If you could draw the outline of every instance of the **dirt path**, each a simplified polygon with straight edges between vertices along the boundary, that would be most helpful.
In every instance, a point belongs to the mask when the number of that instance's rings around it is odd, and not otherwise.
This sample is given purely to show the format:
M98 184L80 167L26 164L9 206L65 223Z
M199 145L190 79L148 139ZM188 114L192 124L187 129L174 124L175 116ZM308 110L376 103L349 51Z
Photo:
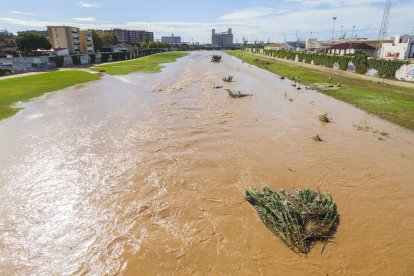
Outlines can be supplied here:
M63 274L126 275L414 275L414 269L414 184L414 133L370 115L349 105L314 91L299 91L291 87L290 82L225 54L220 64L210 63L211 52L202 51L193 53L166 67L161 74L133 74L125 76L105 76L100 80L46 96L29 105L15 116L0 123L0 275L16 274L59 275ZM293 253L261 223L253 208L244 199L244 191L250 186L259 187L266 183L273 189L311 188L331 192L342 217L335 238L320 254L322 245L317 245L307 257ZM228 96L225 88L251 93L252 97L233 99ZM333 123L323 125L317 118L327 111ZM222 83L222 77L234 75L234 83ZM325 142L316 142L310 138L318 133ZM224 85L223 89L213 89L216 84Z

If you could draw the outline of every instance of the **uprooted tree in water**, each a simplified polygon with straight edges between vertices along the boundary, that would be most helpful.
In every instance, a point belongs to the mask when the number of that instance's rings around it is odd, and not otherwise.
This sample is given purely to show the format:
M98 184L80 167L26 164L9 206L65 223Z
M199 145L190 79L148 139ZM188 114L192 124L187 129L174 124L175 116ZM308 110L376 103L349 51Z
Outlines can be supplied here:
M329 194L324 194L306 189L296 190L291 194L281 188L280 193L274 192L265 185L262 192L252 188L245 192L246 199L256 210L262 221L271 232L278 237L289 247L295 252L307 254L315 243L320 242L326 244L333 236L339 221L339 216L336 205Z

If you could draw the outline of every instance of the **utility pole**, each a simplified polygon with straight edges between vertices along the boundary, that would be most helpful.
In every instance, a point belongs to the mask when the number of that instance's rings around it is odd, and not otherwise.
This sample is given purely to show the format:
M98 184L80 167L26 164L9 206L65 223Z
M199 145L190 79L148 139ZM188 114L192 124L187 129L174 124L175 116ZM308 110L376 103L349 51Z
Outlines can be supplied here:
M354 25L352 30L352 34L349 48L349 55L352 47L352 42L354 38L354 34L355 28L357 26Z
M334 31L335 33L335 25L337 17L333 17L333 22L332 37L332 41L335 42Z
M382 45L387 36L388 30L389 21L390 17L391 1L392 0L387 0L386 3L383 16L379 33L378 40L376 56L380 57L381 55L381 51Z

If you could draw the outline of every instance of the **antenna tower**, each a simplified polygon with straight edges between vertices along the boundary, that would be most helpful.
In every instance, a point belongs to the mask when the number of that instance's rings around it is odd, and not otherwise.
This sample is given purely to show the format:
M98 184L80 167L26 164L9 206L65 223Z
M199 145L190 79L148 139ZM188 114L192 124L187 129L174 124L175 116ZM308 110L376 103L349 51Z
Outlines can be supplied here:
M381 54L381 48L383 43L387 36L389 23L391 6L391 0L387 0L386 3L382 20L381 27L379 32L377 50L377 56L380 56Z

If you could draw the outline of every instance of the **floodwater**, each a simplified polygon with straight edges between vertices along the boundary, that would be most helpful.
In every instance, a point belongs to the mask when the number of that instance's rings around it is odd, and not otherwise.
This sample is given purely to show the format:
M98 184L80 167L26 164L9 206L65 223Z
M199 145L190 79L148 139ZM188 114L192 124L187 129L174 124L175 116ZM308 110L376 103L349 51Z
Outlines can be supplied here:
M222 53L224 62L217 64L210 63L211 52L195 52L168 66L160 74L134 74L119 77L105 76L102 80L49 94L31 103L14 117L0 122L0 275L41 275L84 274L93 275L202 275L206 274L291 275L414 275L414 133L368 114L349 105L314 91L293 89L288 81ZM249 186L258 187L267 184L274 189L311 188L330 192L337 204L341 219L335 238L322 252L318 244L308 256L297 255L269 232L243 197L244 192ZM240 99L231 99L224 89L213 89L226 75L234 75L234 82L223 86L254 95ZM318 116L326 111L333 120L330 124L319 123ZM317 134L325 141L318 144L310 138Z

